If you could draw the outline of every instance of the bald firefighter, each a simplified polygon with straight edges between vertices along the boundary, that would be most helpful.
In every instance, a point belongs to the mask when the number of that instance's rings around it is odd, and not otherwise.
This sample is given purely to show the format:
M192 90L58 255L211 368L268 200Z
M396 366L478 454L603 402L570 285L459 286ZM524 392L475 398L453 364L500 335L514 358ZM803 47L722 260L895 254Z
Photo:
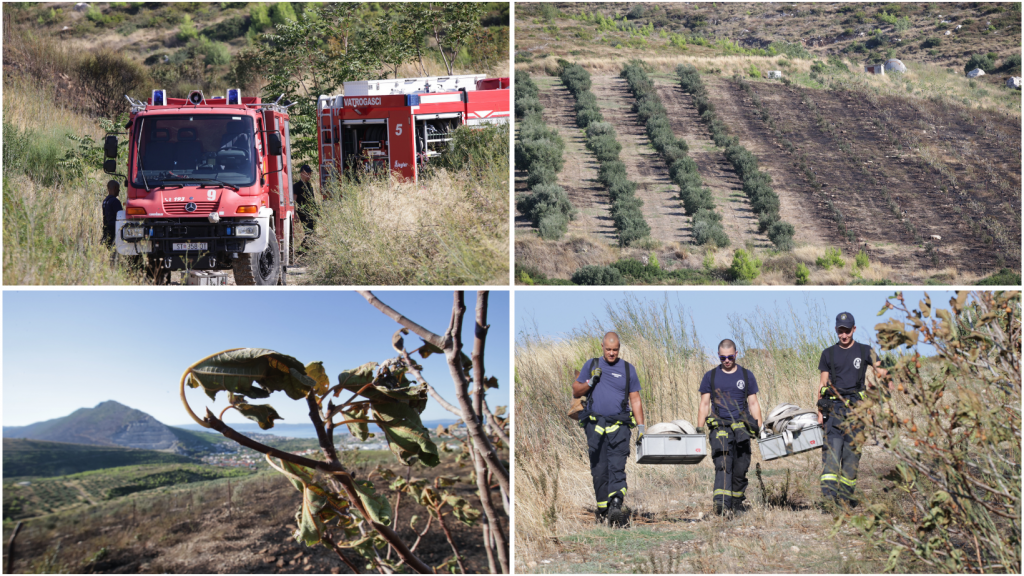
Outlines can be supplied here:
M596 517L598 523L608 522L612 526L623 526L628 519L621 509L627 490L625 467L630 450L631 429L637 427L641 438L644 432L644 415L640 395L641 385L634 366L619 358L620 344L619 335L609 331L602 340L603 356L586 362L573 386L573 397L588 396L584 410L579 417L580 425L584 428L588 443L588 451L597 507Z

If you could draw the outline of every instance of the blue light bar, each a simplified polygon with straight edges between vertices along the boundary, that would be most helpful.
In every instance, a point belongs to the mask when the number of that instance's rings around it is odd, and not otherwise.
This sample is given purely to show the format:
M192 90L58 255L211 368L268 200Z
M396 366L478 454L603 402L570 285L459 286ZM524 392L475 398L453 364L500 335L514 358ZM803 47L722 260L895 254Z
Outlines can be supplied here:
M166 104L165 90L152 90L152 105L157 106L162 106Z
M227 101L228 105L237 105L241 104L241 98L242 98L240 89L227 89Z

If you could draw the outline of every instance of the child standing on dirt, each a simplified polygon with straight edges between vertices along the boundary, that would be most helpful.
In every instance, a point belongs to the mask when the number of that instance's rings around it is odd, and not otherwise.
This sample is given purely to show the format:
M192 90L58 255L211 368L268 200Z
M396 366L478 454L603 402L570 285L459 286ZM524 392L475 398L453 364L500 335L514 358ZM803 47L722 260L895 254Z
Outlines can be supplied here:
M104 199L102 203L103 220L102 235L102 243L108 247L112 247L114 242L114 238L117 214L124 208L119 200L119 183L115 180L110 180L107 184L107 189L108 195Z

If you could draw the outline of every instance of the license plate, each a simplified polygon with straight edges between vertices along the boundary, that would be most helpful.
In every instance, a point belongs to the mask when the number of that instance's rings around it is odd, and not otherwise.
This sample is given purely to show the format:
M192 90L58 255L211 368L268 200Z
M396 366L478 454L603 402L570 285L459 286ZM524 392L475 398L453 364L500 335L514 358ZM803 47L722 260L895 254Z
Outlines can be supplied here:
M174 251L204 251L208 249L208 243L202 242L195 243L173 243L172 247Z

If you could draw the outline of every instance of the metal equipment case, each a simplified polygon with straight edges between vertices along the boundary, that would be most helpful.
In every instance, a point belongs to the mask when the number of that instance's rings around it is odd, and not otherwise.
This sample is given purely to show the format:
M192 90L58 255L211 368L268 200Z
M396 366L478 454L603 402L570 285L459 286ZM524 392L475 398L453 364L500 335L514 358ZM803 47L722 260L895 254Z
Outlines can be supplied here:
M702 434L645 434L636 450L636 463L641 464L696 464L702 461L707 453L706 437Z
M783 434L776 434L763 439L759 439L757 443L763 460L767 461L823 447L823 428L819 425L792 432L793 438L791 447L787 447Z

